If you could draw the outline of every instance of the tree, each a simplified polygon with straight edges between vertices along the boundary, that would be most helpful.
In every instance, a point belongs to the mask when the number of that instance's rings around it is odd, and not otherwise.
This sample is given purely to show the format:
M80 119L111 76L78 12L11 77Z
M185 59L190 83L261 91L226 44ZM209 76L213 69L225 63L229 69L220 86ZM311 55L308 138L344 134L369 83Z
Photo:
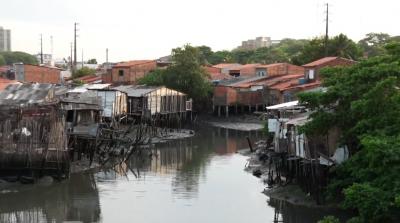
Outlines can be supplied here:
M6 62L3 56L1 54L0 56L0 66L6 65Z
M356 209L360 215L353 221L366 222L397 222L400 218L400 86L400 43L392 43L385 46L385 51L389 54L370 58L350 67L332 68L321 70L323 85L328 88L326 92L303 93L299 95L300 101L308 105L310 109L314 111L311 116L312 120L303 127L303 131L310 135L325 133L335 126L341 130L341 143L348 146L351 154L351 158L333 170L334 177L328 185L329 198L344 198L343 205L347 208Z
M400 38L398 37L392 37L388 34L384 33L368 33L365 38L359 41L358 44L363 50L365 54L367 57L371 57L385 54L386 52L385 45L391 42L400 42Z
M156 86L160 86L165 85L164 75L165 71L166 70L159 69L157 69L153 71L144 76L143 78L139 79L138 83L143 85Z
M15 63L20 63L37 65L38 63L38 62L35 56L29 54L24 52L14 51L16 52L0 52L0 54L4 59L7 65L11 65Z
M93 59L90 59L86 62L89 64L97 64L97 61L94 57Z
M142 84L155 85L164 85L169 88L186 93L190 97L195 101L194 106L198 108L207 103L211 92L211 85L207 79L207 73L201 66L202 55L200 53L198 48L186 45L182 48L177 48L172 50L173 64L164 70L157 70L149 74L144 78L138 81Z
M234 62L232 55L233 54L229 51L225 50L223 51L218 51L214 53L208 59L208 63L216 65L214 64L225 63L229 63Z
M328 50L329 56L337 56L354 60L356 60L362 56L362 51L356 43L343 34L339 34L339 35L334 37L328 41Z
M209 61L213 54L214 54L210 47L206 46L202 45L204 46L195 47L198 49L199 53L199 62L203 65L207 65L211 63Z
M329 39L328 42L328 56L336 56L343 57L348 59L357 60L362 56L362 50L358 47L356 43L343 34L339 34L339 35ZM299 64L305 64L321 58L325 57L325 45L323 37L317 37L308 42L304 47L301 53L293 58L294 63Z
M96 70L86 67L84 67L76 71L72 74L72 77L73 79L78 78L85 76L91 75L95 74Z

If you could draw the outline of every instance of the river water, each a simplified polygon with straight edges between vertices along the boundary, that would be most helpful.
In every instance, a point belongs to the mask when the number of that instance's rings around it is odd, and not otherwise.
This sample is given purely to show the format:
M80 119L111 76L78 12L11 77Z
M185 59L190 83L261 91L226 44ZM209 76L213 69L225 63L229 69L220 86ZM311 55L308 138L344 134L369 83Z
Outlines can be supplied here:
M238 223L253 222L315 222L323 216L331 213L310 209L297 207L271 199L261 193L265 187L259 179L244 171L247 158L235 152L239 149L248 147L245 136L249 136L254 141L262 137L261 133L253 132L242 132L211 127L202 127L194 137L160 144L152 148L153 157L132 158L128 163L109 170L98 170L90 173L72 174L69 180L47 184L23 185L1 190L0 197L0 222L135 222L154 223L165 222L178 223L189 222L193 223L220 222Z

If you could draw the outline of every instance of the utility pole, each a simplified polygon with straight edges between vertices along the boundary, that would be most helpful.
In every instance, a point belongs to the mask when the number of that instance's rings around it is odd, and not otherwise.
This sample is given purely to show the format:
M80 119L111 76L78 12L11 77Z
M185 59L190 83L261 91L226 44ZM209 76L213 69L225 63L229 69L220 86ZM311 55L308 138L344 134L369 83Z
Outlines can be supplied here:
M50 36L51 51L50 64L50 66L54 66L53 60L54 62L53 47L53 36Z
M73 44L71 41L70 46L70 65L71 73L73 70L73 56L72 58L73 54Z
M108 48L106 48L106 66L108 66Z
M81 58L82 56L81 60L82 58L82 63L81 70L84 66L84 62L83 55L83 50L82 48L82 53Z
M50 36L51 48L51 54L53 58L53 36Z
M43 47L42 34L40 34L40 48L41 46L40 55L40 60L42 61L40 61L42 65L43 63Z
M324 42L325 48L325 57L329 56L328 55L328 30L329 26L328 28L329 24L328 26L329 22L329 5L330 4L326 3L326 21L325 19L326 25L325 40L325 44Z
M77 30L78 32L77 27L78 23L75 22L74 25L74 61L73 66L74 70L76 69L77 61Z

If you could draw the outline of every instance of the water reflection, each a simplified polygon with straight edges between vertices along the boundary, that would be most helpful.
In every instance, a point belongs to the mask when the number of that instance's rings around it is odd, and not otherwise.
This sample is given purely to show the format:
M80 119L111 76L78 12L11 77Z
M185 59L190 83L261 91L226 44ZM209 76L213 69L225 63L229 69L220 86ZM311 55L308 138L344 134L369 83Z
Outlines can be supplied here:
M69 180L59 183L54 183L50 185L39 184L35 185L14 185L11 190L3 190L0 196L0 222L61 222L66 221L97 222L100 218L100 206L98 193L95 180L92 174L80 174L78 175L72 175Z
M345 222L352 217L352 213L342 211L338 209L330 209L318 208L318 209L307 207L294 205L287 202L282 201L270 198L268 201L268 205L275 208L274 223L282 222L287 223L302 223L317 222L325 216L331 215L335 216L339 218L340 222Z
M195 137L162 143L150 149L147 154L140 157L133 157L128 162L111 169L102 170L92 173L72 175L70 179L60 183L54 183L48 186L40 185L21 185L11 189L15 191L0 194L0 222L61 222L65 221L94 222L196 222L202 223L207 222L313 222L319 219L319 215L314 215L312 209L307 210L272 200L261 194L264 186L260 180L243 171L244 166L247 158L234 153L239 149L248 147L245 137L249 136L254 142L262 136L259 132L244 132L207 127L203 127Z

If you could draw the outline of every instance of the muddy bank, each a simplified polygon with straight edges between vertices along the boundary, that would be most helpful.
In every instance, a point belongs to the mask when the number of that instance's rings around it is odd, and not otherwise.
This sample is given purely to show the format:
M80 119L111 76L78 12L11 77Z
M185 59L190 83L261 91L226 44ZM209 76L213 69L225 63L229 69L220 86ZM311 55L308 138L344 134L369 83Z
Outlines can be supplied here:
M228 118L223 117L219 117L208 115L210 116L201 116L199 119L200 121L216 127L236 130L245 131L253 131L262 130L264 125L265 120L264 122L258 115L246 115L232 116Z
M266 156L265 141L256 142L255 148L255 152L251 152L250 149L244 149L239 151L240 154L244 155L249 157L247 163L244 170L261 179L266 185L266 187L262 193L273 199L284 201L297 206L302 206L310 208L337 210L341 208L335 203L328 203L321 205L316 203L316 201L308 194L304 193L300 187L295 183L279 183L280 181L285 182L284 176L277 176L272 169L266 160Z

